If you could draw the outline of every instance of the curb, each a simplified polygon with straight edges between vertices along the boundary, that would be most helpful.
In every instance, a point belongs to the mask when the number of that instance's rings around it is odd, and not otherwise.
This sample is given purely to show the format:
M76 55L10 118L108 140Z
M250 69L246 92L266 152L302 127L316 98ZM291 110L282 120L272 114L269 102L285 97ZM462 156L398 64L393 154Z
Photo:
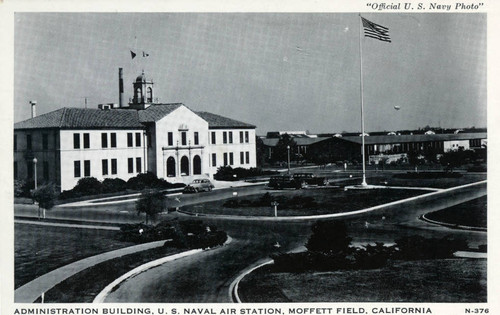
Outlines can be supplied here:
M465 230L472 231L487 232L487 228L461 225L448 223L440 221L433 220L428 218L425 215L427 214L424 214L419 217L419 219L425 222L450 228L453 229Z
M229 289L229 293L230 297L234 304L235 303L243 303L240 298L238 293L238 289L240 281L246 276L256 270L266 265L274 263L272 259L269 259L264 262L257 265L249 268L239 275L230 285Z
M103 303L107 296L112 292L123 282L137 275L150 269L171 261L172 261L196 254L204 251L204 249L195 249L187 251L181 253L161 258L147 263L139 266L128 272L116 279L102 290L94 299L92 303ZM228 238L222 246L228 245L233 240L228 235Z

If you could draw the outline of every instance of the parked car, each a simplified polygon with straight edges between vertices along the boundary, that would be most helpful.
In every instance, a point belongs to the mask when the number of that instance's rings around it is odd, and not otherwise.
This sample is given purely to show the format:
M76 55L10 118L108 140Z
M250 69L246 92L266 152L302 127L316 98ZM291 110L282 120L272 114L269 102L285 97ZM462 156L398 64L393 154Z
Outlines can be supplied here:
M196 179L183 189L183 193L195 193L201 191L211 191L214 187L214 186L209 179Z
M304 185L305 187L305 182L299 179L295 179L292 175L277 175L275 176L271 176L269 182L268 187L273 189L277 189L290 188L301 189Z
M326 186L328 182L326 178L324 177L319 177L315 175L312 173L294 173L293 176L295 180L299 180L304 181L307 185L311 185Z

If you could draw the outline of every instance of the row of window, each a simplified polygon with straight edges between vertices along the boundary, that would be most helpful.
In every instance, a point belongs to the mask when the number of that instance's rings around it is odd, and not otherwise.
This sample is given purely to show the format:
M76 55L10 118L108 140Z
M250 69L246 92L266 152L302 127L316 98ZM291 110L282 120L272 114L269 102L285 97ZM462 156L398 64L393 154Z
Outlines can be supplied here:
M180 131L181 145L183 145L184 146L188 144L187 136L187 132L186 131L182 131L181 133ZM172 146L174 145L173 136L173 132L168 132L167 135L168 146ZM199 145L199 132L194 132L193 137L194 146L195 145Z
M90 133L73 133L73 149L80 149L82 146L82 136L83 138L83 148L86 149L90 148ZM117 146L117 134L113 132L111 133L101 133L101 148L109 148L107 147L116 148ZM142 139L142 132L133 133L127 133L127 147L141 147ZM233 144L233 131L224 131L222 142L224 144ZM239 133L240 143L249 143L249 131L240 131ZM42 136L42 148L47 151L48 148L48 134L43 133ZM184 146L188 144L187 135L187 131L182 131L180 136L182 145ZM27 133L26 138L27 150L32 150L32 135ZM174 145L173 136L173 132L168 132L167 137L169 147ZM194 131L193 138L194 145L199 145L199 133ZM216 145L217 141L216 132L211 132L211 143ZM14 135L14 150L17 150L17 135Z
M222 143L225 144L229 143L232 144L233 142L233 132L231 131L224 131L222 135L223 136ZM240 143L249 143L249 132L247 131L244 132L242 131L239 132ZM211 131L211 144L216 144L217 142L217 136L215 131Z
M48 150L49 135L47 133L43 133L42 136L42 149L44 150ZM26 149L28 150L32 150L32 135L30 134L26 134ZM17 139L17 135L14 135L14 150L15 152L18 148Z
M110 174L113 175L117 175L118 163L117 159L101 159L101 167L102 175L105 176ZM91 176L91 160L83 160L83 176L87 177ZM74 177L78 178L82 176L81 161L74 161ZM138 156L135 160L135 173L142 173L142 159ZM127 158L128 172L129 174L134 173L134 158Z
M234 156L233 152L228 152L230 153L223 153L223 156L224 166L229 165L234 165ZM249 164L250 164L250 153L249 151L245 152L241 151L243 152L240 152L240 165ZM216 153L212 153L212 167L216 167L217 165L217 155Z
M112 148L117 148L117 137L116 133L112 132L112 133L105 133L101 133L101 148L108 148L108 144ZM134 133L130 132L131 133L127 133L127 147L134 147L134 140L135 138L135 147L141 147L142 132L136 132L134 137ZM81 138L80 133L73 133L73 145L74 149L81 149ZM90 133L83 133L83 148L85 149L90 148Z

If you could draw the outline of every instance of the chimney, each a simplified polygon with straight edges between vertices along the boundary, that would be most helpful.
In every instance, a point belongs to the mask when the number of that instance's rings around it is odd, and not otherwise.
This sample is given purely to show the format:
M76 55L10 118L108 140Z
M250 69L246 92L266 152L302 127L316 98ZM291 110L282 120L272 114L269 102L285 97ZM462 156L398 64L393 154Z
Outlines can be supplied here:
M36 106L37 102L35 100L31 100L33 101L30 101L31 107L31 118L37 117L36 116Z
M121 68L119 68L119 108L122 108L123 104L123 95L124 91L123 86L123 69Z

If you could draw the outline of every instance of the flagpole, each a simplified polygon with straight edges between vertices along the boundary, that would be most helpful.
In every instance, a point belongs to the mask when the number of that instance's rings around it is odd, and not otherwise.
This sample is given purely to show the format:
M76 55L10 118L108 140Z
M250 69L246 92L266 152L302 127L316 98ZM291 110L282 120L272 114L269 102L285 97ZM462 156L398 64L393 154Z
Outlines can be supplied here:
M360 26L359 25L360 33L359 40L360 62L360 87L361 109L361 129L362 145L361 149L362 157L362 165L363 175L361 186L367 186L366 178L365 157L365 142L364 119L364 111L363 88L363 83L362 48L362 25L361 16L359 13L360 22L359 20Z

